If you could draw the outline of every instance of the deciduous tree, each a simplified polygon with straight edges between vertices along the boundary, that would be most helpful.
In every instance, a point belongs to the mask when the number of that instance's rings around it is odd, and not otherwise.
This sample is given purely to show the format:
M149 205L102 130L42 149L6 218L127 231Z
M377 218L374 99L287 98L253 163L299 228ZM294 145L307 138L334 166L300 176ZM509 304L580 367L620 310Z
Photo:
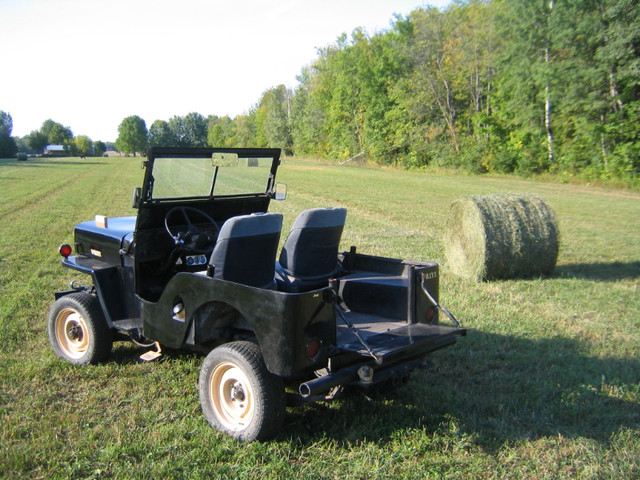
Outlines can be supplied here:
M201 147L206 145L207 141L207 121L200 113L192 112L184 116L174 116L168 120L168 126L173 146L182 147Z
M116 149L121 152L129 154L133 154L142 153L146 151L148 144L148 131L144 120L140 117L136 115L125 117L118 128L118 137L115 143Z
M76 150L75 154L81 156L89 156L93 154L93 142L88 136L84 135L78 135L74 140L75 146L75 150Z
M234 121L228 116L221 117L213 116L208 117L208 130L207 141L209 146L214 147L234 147L235 125Z
M37 153L43 153L45 147L49 144L49 140L47 135L40 130L32 130L28 137L28 144L32 150L33 150Z
M161 120L155 120L152 124L149 129L149 145L152 146L162 146L160 147L175 146L175 141L170 128L168 122Z
M17 152L17 146L14 139L11 136L13 125L13 121L11 115L5 111L0 111L0 158L5 158L14 157Z
M93 153L96 157L103 156L107 149L107 147L105 143L101 141L98 140L93 142Z

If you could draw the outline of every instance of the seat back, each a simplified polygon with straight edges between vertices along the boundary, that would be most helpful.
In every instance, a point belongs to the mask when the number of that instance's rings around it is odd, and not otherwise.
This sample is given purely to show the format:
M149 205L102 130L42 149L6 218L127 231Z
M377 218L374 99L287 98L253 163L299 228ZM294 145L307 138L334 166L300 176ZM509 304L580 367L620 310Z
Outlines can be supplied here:
M266 213L237 216L228 219L221 228L209 262L213 269L213 277L259 288L275 289L274 265L282 227L282 215L278 213Z
M303 212L299 215L294 223L282 249L276 269L276 279L278 283L278 288L284 291L295 292L305 291L326 286L329 278L336 274L338 267L338 249L346 218L346 208L314 208Z

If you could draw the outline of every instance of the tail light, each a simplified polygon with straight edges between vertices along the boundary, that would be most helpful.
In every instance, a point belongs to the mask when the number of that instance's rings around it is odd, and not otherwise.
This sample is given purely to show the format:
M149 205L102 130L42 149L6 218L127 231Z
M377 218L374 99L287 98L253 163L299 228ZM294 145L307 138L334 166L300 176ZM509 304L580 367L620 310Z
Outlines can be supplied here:
M306 347L306 354L309 359L314 359L318 354L319 353L321 344L318 340L314 339L309 342Z
M66 258L71 255L72 251L72 247L68 244L63 244L59 246L59 251L60 255Z

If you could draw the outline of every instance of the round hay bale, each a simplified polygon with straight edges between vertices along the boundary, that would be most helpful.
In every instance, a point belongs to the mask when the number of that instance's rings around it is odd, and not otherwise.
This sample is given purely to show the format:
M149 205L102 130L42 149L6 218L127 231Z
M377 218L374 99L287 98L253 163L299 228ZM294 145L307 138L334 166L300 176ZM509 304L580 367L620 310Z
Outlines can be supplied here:
M500 194L463 197L452 203L445 231L445 253L451 270L457 275L475 280L504 279L508 278L537 276L551 273L556 266L559 244L559 233L555 213L542 198L530 195Z

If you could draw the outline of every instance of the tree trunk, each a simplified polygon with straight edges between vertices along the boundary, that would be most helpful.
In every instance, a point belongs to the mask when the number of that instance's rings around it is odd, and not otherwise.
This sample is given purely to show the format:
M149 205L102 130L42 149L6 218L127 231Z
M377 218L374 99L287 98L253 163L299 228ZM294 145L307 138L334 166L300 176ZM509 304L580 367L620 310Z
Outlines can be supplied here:
M547 74L547 79L545 87L545 125L547 136L548 160L550 164L554 164L554 141L552 127L552 115L551 117L552 107L550 93L551 88L550 87L549 74L550 62L550 32L548 32L547 45L545 49L545 64L547 69L546 76ZM549 5L549 18L554 5L554 0L550 0Z
M547 80L545 88L545 125L547 136L548 158L549 163L553 165L554 159L554 141L552 127L552 118L551 114L552 110L552 106L550 96L550 84L548 80ZM549 48L545 48L545 61L547 65L549 65L550 59Z

